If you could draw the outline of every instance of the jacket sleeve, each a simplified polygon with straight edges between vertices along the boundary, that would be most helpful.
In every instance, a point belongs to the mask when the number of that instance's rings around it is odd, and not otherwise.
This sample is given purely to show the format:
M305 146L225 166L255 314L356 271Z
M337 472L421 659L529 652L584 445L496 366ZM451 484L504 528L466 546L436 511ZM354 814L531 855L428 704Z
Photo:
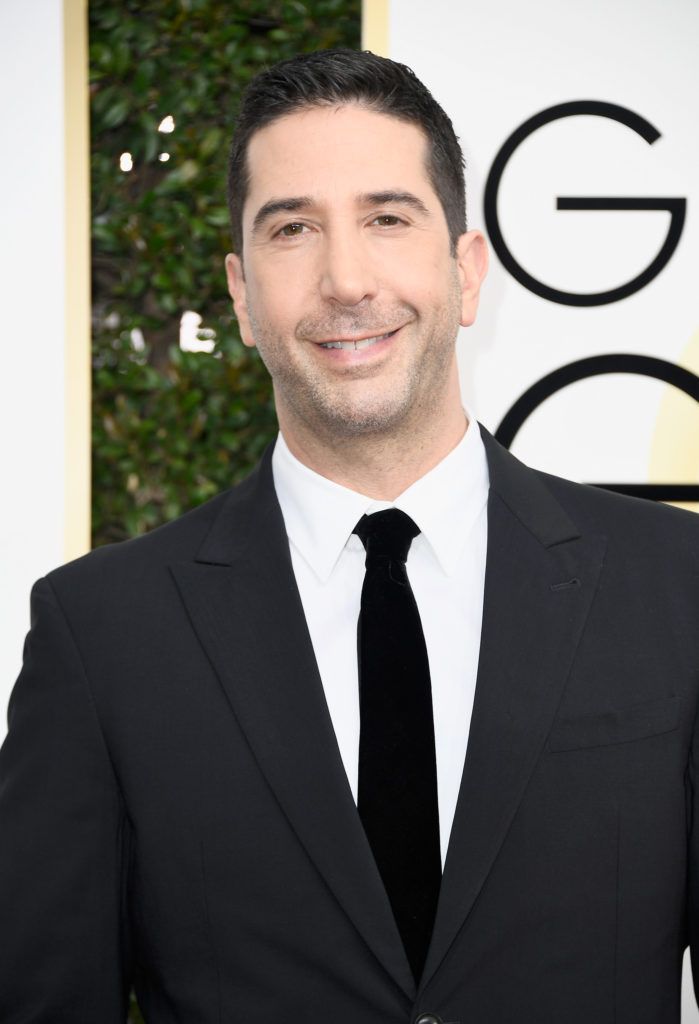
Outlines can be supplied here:
M687 906L685 940L685 947L689 945L693 985L696 1002L699 1007L699 711L695 718L685 778L685 789L688 835Z
M11 694L8 711L8 734L0 752L0 1022L10 1024L124 1024L127 1014L130 969L125 914L125 888L130 832L127 816L77 646L50 583L44 578L33 587L31 629L25 644L23 668Z

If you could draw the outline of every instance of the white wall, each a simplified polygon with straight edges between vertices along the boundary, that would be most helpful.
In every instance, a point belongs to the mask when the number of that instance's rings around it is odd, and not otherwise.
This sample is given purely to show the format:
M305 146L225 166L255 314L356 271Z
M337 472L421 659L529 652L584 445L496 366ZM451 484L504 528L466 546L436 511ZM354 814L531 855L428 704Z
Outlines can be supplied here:
M29 593L32 582L55 566L86 551L89 546L90 406L89 207L88 97L87 88L87 0L1 0L0 11L0 135L4 144L0 165L0 314L3 330L3 391L0 403L0 458L3 500L0 504L0 742L6 733L6 706L21 663L22 642L29 625Z
M7 699L21 663L22 642L29 625L29 592L32 581L64 560L64 401L65 243L64 239L63 6L60 0L5 0L0 5L0 126L3 148L0 166L0 318L2 325L2 391L0 403L0 462L3 497L0 506L0 742L5 735Z

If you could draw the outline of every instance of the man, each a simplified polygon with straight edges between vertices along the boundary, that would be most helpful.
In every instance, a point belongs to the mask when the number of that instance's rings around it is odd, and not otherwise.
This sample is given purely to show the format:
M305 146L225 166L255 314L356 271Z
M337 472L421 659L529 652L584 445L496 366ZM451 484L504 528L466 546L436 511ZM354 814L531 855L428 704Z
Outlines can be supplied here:
M692 515L553 478L520 465L462 410L454 351L457 329L473 321L487 261L483 237L466 229L461 154L448 118L407 68L369 54L325 51L279 65L252 82L243 105L231 158L231 206L236 254L227 258L228 279L244 342L258 347L273 379L281 434L249 481L144 538L94 552L37 583L23 671L13 693L0 765L0 1015L3 1024L108 1024L122 1021L132 980L148 1023L298 1020L339 1024L667 1024L678 1021L682 953L697 928L694 728L699 664L699 525Z

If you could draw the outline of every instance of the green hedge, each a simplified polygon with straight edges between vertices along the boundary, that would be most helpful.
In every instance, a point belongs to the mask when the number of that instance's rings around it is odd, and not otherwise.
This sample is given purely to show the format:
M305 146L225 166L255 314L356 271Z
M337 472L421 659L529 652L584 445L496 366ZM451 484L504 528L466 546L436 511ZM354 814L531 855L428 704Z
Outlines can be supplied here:
M226 164L231 124L242 88L259 69L293 54L337 46L360 46L360 0L300 0L278 3L207 0L89 0L92 158L93 338L93 543L97 545L142 533L184 512L247 474L276 430L270 382L259 357L241 344L225 286L223 259L229 247L225 193ZM181 314L190 309L202 315L202 329L216 336L213 353L181 352L178 345ZM173 116L176 130L168 135L157 130L165 116ZM132 154L133 170L120 170L120 154ZM129 1022L143 1024L132 994Z
M140 534L194 506L246 475L277 430L269 380L258 356L241 345L225 284L223 258L230 248L225 193L226 162L231 125L242 88L261 67L297 53L336 46L360 46L360 0L299 0L277 3L206 0L91 0L89 7L92 154L93 334L93 541L95 545ZM201 327L217 342L212 354L181 352L178 346L180 317L188 309L203 316ZM175 131L164 135L157 127L168 114L174 118ZM120 154L129 152L134 166L128 173L120 170Z

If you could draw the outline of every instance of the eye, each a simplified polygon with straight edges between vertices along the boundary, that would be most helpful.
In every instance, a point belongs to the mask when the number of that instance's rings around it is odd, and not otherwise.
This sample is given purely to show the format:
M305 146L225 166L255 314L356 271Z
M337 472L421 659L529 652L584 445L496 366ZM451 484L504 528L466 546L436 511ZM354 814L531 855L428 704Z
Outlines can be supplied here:
M302 234L307 227L301 223L293 222L284 226L277 233L283 237L296 237Z
M392 227L400 225L404 223L397 215L382 214L375 217L372 223L382 227Z

